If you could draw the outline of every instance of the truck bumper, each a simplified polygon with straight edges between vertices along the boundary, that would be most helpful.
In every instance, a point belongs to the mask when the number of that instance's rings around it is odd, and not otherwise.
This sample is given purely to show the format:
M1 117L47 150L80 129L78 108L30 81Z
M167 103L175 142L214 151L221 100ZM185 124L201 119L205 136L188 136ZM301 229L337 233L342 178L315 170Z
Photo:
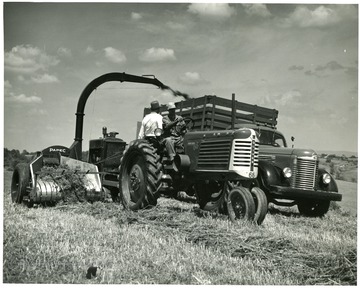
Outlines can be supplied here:
M317 190L309 190L299 189L288 187L279 186L271 185L271 194L274 198L278 198L294 200L307 199L319 200L340 201L342 200L342 194L336 192Z

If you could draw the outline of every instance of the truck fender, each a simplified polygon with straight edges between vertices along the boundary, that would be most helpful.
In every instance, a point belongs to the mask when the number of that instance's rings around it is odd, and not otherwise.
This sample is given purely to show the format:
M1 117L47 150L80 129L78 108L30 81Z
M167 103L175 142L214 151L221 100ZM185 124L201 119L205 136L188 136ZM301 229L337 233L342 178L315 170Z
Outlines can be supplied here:
M263 186L266 190L270 189L269 185L280 185L281 183L281 171L278 169L273 165L267 161L262 161L260 160L258 165L259 171L258 176L258 180Z
M321 189L327 191L338 192L338 188L337 184L332 175L323 168L319 168L318 171L318 179L319 187L321 187ZM323 174L325 174L325 173L329 174L331 178L331 182L327 185L322 184L322 183L321 179Z

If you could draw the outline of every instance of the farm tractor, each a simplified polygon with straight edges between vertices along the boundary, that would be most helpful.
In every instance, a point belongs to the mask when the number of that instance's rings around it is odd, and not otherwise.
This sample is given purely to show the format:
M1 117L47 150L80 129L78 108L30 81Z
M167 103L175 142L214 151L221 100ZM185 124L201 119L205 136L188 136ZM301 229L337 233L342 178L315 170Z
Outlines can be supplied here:
M254 211L253 206L255 206L255 220L260 224L267 213L268 203L288 207L296 205L302 215L312 217L322 217L328 212L331 201L341 201L342 197L332 176L324 169L319 167L318 155L313 149L288 148L284 135L276 129L278 110L236 101L234 94L231 100L213 96L206 96L175 103L177 108L177 113L185 118L189 117L193 123L192 132L185 133L183 154L176 155L176 166L181 173L174 172L166 166L159 167L158 155L148 143L138 140L132 142L124 154L120 173L122 198L130 208L137 208L142 205L155 204L157 199L153 197L162 188L158 186L156 180L160 178L165 182L171 179L175 189L183 189L188 193L195 193L199 204L202 209L228 212L231 218L233 206L242 211ZM137 185L136 178L147 176L148 185L142 188L147 191L139 197L134 196L133 191L142 190ZM135 160L129 161L128 155L136 155ZM146 108L144 114L150 113L150 109ZM162 109L161 113L165 115L167 109ZM240 209L240 205L249 209ZM248 195L251 190L252 198ZM131 199L137 199L134 203Z

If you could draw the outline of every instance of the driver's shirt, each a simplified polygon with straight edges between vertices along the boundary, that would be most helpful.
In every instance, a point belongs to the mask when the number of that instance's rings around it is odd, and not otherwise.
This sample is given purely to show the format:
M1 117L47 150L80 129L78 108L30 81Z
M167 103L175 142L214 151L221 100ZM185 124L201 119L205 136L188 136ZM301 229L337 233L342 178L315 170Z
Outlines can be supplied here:
M170 136L176 138L181 136L184 134L184 130L186 127L186 125L184 121L182 116L176 115L175 114L175 118L172 120L170 119L168 115L167 115L163 117L163 123L165 134L165 136ZM173 122L179 119L179 122L175 125L169 129L167 129L167 125Z
M162 129L163 127L162 123L163 119L162 115L159 114L155 112L151 112L144 117L142 121L141 126L138 137L138 139L142 139L149 136L155 136L154 131L158 128Z

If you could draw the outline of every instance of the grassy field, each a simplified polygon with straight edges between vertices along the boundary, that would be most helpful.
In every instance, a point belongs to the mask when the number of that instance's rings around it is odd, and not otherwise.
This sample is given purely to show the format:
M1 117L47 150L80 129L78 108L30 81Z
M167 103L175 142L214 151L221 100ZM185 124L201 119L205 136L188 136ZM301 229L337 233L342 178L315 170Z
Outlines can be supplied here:
M214 216L201 211L195 204L181 202L171 199L161 198L156 208L137 212L125 211L122 206L114 203L103 203L67 205L44 208L40 207L29 209L24 206L11 204L9 187L11 172L4 171L4 206L3 283L100 284L223 284L258 285L357 285L357 234L356 203L357 187L355 183L339 182L339 188L344 195L344 201L337 205L332 205L332 209L323 219L299 217L296 208L281 210L272 208L261 226L243 222L232 223L224 216ZM85 276L87 268L92 265L99 265L103 268L97 278L88 280Z

